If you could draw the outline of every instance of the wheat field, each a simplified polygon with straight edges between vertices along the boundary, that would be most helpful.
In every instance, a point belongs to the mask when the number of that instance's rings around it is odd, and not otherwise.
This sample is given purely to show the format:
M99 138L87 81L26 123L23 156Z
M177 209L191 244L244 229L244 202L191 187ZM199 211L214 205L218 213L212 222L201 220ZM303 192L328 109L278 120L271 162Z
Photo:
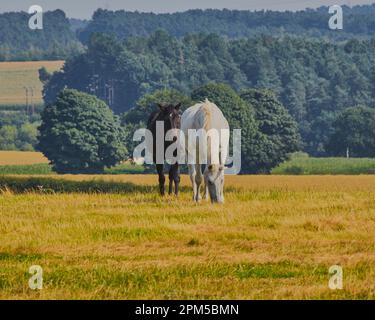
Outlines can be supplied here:
M0 151L0 166L17 165L23 165L44 164L49 163L48 158L44 157L42 153L36 152L4 151Z
M28 61L24 62L0 62L0 105L22 105L26 104L26 96L24 87L34 87L34 94L33 101L36 105L42 103L42 84L39 79L38 69L44 66L49 72L58 71L63 65L65 61Z
M248 176L226 177L226 201L224 205L213 205L204 201L199 204L192 203L188 177L182 176L182 192L178 199L173 196L160 197L154 187L152 192L134 188L133 192L118 194L95 193L91 194L78 193L58 194L29 192L17 194L8 189L3 189L0 196L0 299L222 299L375 299L375 179L370 176ZM131 182L137 185L156 185L157 177L153 175L121 175L117 176L63 176L69 180L82 180L103 179L108 181ZM328 270L331 265L341 265L344 273L342 290L332 290L328 288L329 275ZM29 268L32 264L43 267L43 289L35 291L28 288Z

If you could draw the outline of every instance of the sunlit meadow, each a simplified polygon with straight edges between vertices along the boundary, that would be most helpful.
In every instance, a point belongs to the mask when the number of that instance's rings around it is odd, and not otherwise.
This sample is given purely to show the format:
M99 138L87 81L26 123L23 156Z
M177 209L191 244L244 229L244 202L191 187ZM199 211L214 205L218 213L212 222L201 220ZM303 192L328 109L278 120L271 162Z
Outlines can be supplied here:
M130 182L135 184L134 191L119 193L70 193L36 192L16 193L4 187L0 196L0 298L33 299L280 299L373 299L375 286L375 178L368 176L248 176L226 177L226 201L224 205L213 205L207 202L192 203L188 177L183 176L183 190L178 199L173 196L160 197L156 191L157 177L152 175L119 175L102 177L86 176L64 176L64 179L76 181L98 179L117 182ZM328 286L330 265L342 265L344 272L344 290L331 290ZM42 266L44 273L43 289L35 291L28 288L29 268L32 264ZM142 190L139 185L151 186Z

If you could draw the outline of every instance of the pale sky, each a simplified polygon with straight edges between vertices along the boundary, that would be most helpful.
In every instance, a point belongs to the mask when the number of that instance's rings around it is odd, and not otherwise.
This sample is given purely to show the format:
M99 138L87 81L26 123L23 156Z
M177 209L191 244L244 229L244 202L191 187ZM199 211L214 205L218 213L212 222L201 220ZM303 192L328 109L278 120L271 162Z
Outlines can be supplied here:
M19 11L27 11L31 5L40 5L46 11L57 9L61 9L65 11L68 17L75 18L83 18L88 19L97 8L103 8L111 10L123 9L129 11L136 11L162 13L169 12L184 11L190 9L202 9L211 8L222 9L257 10L266 9L282 11L287 10L301 10L307 8L314 8L325 5L331 5L335 4L352 6L362 4L370 4L375 3L375 0L166 0L162 1L154 0L0 0L0 12Z

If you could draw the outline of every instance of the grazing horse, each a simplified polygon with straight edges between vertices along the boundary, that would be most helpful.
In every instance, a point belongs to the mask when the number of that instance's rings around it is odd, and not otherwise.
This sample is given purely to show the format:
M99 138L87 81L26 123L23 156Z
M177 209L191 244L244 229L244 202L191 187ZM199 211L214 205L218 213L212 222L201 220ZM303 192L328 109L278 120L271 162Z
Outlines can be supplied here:
M163 146L165 151L174 141L165 141L165 137L166 133L170 130L176 129L180 129L181 120L181 116L179 112L181 104L180 103L176 105L168 104L170 105L164 105L158 104L159 110L152 113L148 120L147 129L151 131L153 138L153 146L152 150L153 160L156 165L157 172L159 177L159 184L160 194L163 195L165 194L165 187L164 164L157 163L157 157L156 155L158 151L157 149L158 145ZM179 164L175 163L170 165L169 176L169 194L172 194L173 188L173 182L174 184L174 193L178 196L180 178L179 169ZM157 122L161 121L164 124L163 141L157 141ZM163 153L163 163L165 159L164 151Z
M183 114L181 118L181 129L185 136L185 146L187 158L194 157L193 161L187 160L190 178L193 186L193 200L197 202L201 201L200 188L203 181L205 182L205 189L204 198L207 199L209 194L212 202L224 203L224 197L223 191L224 185L224 176L225 164L228 153L229 139L229 125L221 110L213 103L206 99L205 102L199 103L187 109ZM198 140L198 144L191 146L189 143L190 137L188 137L190 129L196 130L195 132L204 130L207 134L202 137L198 135L192 138ZM200 155L204 149L207 160L204 173L202 175ZM209 133L213 131L218 133L215 141ZM222 135L225 131L226 139ZM203 139L206 141L199 141Z

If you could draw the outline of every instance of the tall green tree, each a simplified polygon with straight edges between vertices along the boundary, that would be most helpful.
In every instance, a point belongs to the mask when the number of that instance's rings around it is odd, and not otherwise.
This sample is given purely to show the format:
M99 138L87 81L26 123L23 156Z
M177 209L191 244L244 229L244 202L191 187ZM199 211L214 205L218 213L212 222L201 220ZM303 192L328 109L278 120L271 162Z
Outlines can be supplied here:
M65 89L59 94L55 103L47 106L42 113L42 123L39 128L40 133L37 148L40 151L49 159L55 171L59 173L93 173L102 172L105 167L110 167L125 159L126 153L126 149L124 145L124 133L120 125L118 118L114 116L112 112L104 102L91 95L70 89Z
M268 90L247 89L240 92L241 98L249 103L253 107L256 120L258 124L259 131L265 136L267 141L264 146L264 151L267 155L267 161L263 165L263 170L268 172L286 159L288 154L299 150L300 146L300 137L297 124L287 110L276 97L272 91Z
M348 150L351 157L375 157L375 109L369 108L365 106L358 106L356 107L349 108L339 114L333 125L334 130L327 144L326 149L330 154L337 156L345 156L347 151Z

